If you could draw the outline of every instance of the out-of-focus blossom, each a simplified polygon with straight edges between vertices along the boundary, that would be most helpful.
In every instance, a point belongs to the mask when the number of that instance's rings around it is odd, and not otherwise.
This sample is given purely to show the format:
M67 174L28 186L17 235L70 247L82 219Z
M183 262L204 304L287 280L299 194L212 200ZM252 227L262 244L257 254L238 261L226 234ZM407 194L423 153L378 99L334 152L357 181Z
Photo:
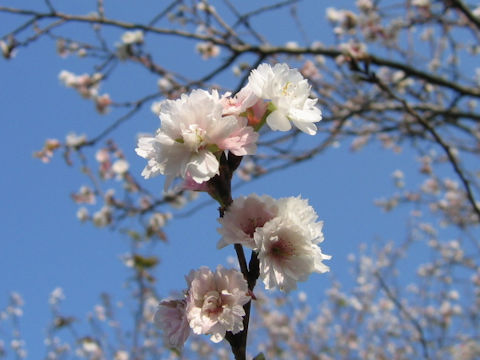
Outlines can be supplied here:
M113 172L119 176L123 176L128 170L130 165L129 164L125 159L118 159L113 163L112 168Z
M301 74L307 78L314 79L319 79L321 76L319 71L315 64L311 60L307 60L304 64L300 71L301 71Z
M60 302L65 299L65 295L62 288L60 287L56 287L50 294L49 300L49 304L54 305L58 304Z
M290 41L285 44L285 48L293 50L298 49L299 47L298 43L294 41Z
M55 150L56 150L61 147L60 141L56 139L47 139L45 142L43 149L34 153L34 157L41 159L42 162L47 163L48 163L53 156Z
M78 53L82 51L87 51L83 48L80 48L79 44L73 41L67 41L63 38L59 38L56 42L56 50L58 55L64 58L71 54L77 53L80 56Z
M334 8L330 7L326 9L326 16L329 21L334 24L339 24L334 29L334 33L338 35L342 35L346 33L353 34L358 23L357 17L352 11L346 10L338 10Z
M88 98L92 98L98 94L98 88L99 84L103 77L103 75L99 73L96 73L92 75L86 74L76 75L66 70L62 70L59 75L60 81L67 87L71 87L77 90L83 97Z
M76 215L78 219L80 222L84 222L88 220L89 218L89 214L88 210L84 207L80 207L77 211Z
M429 7L430 5L430 0L412 0L412 4L413 6L422 7Z
M191 331L186 314L186 299L180 300L165 300L160 303L154 317L155 324L162 330L165 343L170 347L178 349L181 349L189 336Z
M144 42L144 35L142 31L140 30L136 30L138 31L128 31L123 34L121 38L122 42L125 44L129 45L136 44L140 44Z
M67 147L75 148L79 147L87 142L87 138L85 134L79 135L73 132L70 132L66 137L65 143Z
M326 9L326 16L329 21L334 22L338 22L342 21L343 18L343 14L342 10L338 10L332 7L330 7Z
M108 150L104 148L98 150L95 156L96 161L97 161L100 163L109 162L110 160L110 156Z
M77 350L79 350L79 355L89 357L89 358L100 359L103 357L103 352L97 340L93 339L89 337L85 337L81 339L80 340L81 347Z
M167 221L171 219L172 215L168 213L153 213L150 218L149 221L149 225L158 229L163 227L166 225Z
M94 99L97 111L101 114L104 114L108 112L109 108L108 106L112 104L112 100L108 94L102 94L104 95L94 97Z
M358 8L361 10L366 12L367 11L372 10L374 5L372 0L357 0L356 3L357 8Z
M405 185L405 181L404 183L405 176L403 172L401 170L397 169L392 174L392 176L394 180L395 186L399 188L403 188Z
M112 221L112 209L108 206L103 206L99 211L95 212L92 219L95 226L100 227L105 227L111 223Z
M127 351L123 350L120 350L116 351L114 356L114 360L129 360L129 353Z
M220 47L217 45L211 42L201 42L196 45L196 48L197 52L201 54L202 58L202 59L206 60L211 58L216 57L220 54Z
M157 84L160 90L166 92L170 91L173 87L173 85L171 81L166 77L161 77L157 82Z
M158 102L153 102L151 106L151 110L155 115L159 116L161 111L162 101L156 101Z
M100 83L104 76L100 73L95 73L92 75L87 74L77 75L65 70L62 70L59 75L59 80L67 87L73 88L84 98L93 100L97 110L100 114L104 114L108 112L109 108L108 106L112 104L112 100L108 94L99 95L99 89Z
M349 42L340 44L339 48L345 54L339 57L341 58L336 61L341 63L347 61L351 58L358 60L362 60L366 58L368 54L367 53L367 48L365 44L351 39Z
M123 61L129 59L133 54L135 44L136 45L143 44L144 40L144 33L140 30L135 31L128 31L123 34L121 39L121 43L116 43L116 54L119 59Z
M17 43L14 37L12 36L8 36L6 41L0 40L0 48L2 55L5 59L10 59L16 56L16 49Z
M94 311L96 318L100 321L104 321L107 319L106 314L106 310L104 306L100 305L95 305L94 307Z
M78 192L71 195L73 200L77 203L79 203L94 204L96 200L95 194L93 190L90 187L86 186L81 186Z
M14 350L17 357L22 359L27 357L27 352L25 348L26 344L24 340L22 339L12 339L10 343L11 348Z

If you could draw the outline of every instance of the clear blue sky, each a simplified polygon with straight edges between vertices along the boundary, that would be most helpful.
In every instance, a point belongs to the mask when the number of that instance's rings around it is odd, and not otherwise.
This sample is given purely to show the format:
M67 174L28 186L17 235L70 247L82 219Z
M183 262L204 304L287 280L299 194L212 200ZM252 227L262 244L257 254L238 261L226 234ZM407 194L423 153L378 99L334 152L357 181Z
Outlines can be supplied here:
M2 168L0 179L1 246L0 251L0 308L6 304L9 291L18 291L26 299L25 314L21 325L32 360L42 356L45 327L49 320L48 295L57 285L64 289L67 299L63 306L64 312L82 319L99 301L99 293L107 291L123 299L126 293L121 287L128 273L118 257L128 251L128 240L119 233L80 224L75 215L77 207L68 196L87 181L77 167L67 168L59 153L48 166L31 156L33 152L41 148L46 138L63 138L70 131L95 135L113 120L114 116L100 116L94 111L93 105L59 83L58 74L63 68L80 74L91 70L91 63L71 58L63 59L56 56L54 42L42 41L22 50L11 62L0 59L0 103L1 109L0 134L0 161ZM406 151L397 155L371 147L353 155L344 143L340 148L331 150L314 160L239 188L234 196L255 192L276 197L301 195L308 199L325 223L325 241L322 245L323 252L334 256L327 264L332 268L329 275L314 275L299 288L307 291L312 302L320 301L331 277L350 283L346 254L356 251L361 242L371 242L376 238L403 240L406 235L407 219L403 210L395 214L385 214L373 204L373 200L394 192L390 174L397 169L404 169L407 183L414 182L416 165L413 153ZM233 254L231 247L219 252L214 248L217 241L216 206L212 204L191 217L174 221L166 228L170 244L158 246L157 253L163 260L157 271L159 293L167 296L171 291L184 289L184 276L190 269L205 265L214 267ZM146 162L134 153L137 133L153 132L159 124L158 119L146 109L114 135L121 141L133 171L141 171ZM116 77L102 89L116 99L126 99L136 91L141 94L155 89L157 79L128 64L120 73L129 75ZM163 51L166 63L188 71L206 71L208 63L195 59L198 67L190 67L194 44L174 48L171 43ZM325 32L324 7L311 0L303 17L309 28L314 30L319 37L311 40L322 40ZM107 0L107 15L143 19L149 14L144 11L158 2L148 1L132 15L130 7L119 8ZM272 24L264 24L270 33L272 42L281 43L295 39L287 27L283 32ZM65 5L55 0L60 9L85 13L93 9L93 1ZM12 28L15 18L0 15L0 35ZM39 7L42 1L10 1L11 6L26 7ZM160 191L163 187L163 179L157 178L148 181ZM111 39L120 38L121 32L112 32ZM67 30L75 35L79 28L71 27ZM203 194L198 201L206 200Z

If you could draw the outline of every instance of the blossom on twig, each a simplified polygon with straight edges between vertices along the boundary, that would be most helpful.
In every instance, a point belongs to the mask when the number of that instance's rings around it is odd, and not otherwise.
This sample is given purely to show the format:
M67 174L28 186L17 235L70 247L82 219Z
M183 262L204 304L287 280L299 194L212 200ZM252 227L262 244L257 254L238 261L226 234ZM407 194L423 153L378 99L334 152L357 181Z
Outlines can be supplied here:
M222 151L227 150L238 156L253 154L256 150L256 142L258 135L251 127L247 127L247 121L230 115L223 116L223 103L216 90L211 93L204 90L195 90L189 95L182 95L180 99L174 100L165 100L160 109L161 127L153 137L147 136L140 138L136 150L137 154L149 160L142 174L146 179L161 174L166 175L165 190L176 177L186 178L187 174L197 183L201 184L219 173L219 164L218 157Z

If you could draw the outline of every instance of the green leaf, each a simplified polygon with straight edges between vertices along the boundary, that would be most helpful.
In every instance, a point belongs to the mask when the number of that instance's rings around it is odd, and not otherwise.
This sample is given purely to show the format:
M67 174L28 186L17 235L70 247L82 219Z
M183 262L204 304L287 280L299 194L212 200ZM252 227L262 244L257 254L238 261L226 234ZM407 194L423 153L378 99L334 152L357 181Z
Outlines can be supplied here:
M253 358L253 360L264 360L266 359L263 353L259 353L258 355Z
M55 329L59 329L69 325L75 321L76 320L72 317L68 317L58 316L54 318L54 325Z
M158 263L159 261L157 257L153 256L145 257L138 254L134 254L133 257L134 263L136 268L143 269L147 269L155 267Z
M133 240L137 241L141 241L142 240L142 236L141 234L137 232L132 230L128 230L127 232L128 236L130 236Z

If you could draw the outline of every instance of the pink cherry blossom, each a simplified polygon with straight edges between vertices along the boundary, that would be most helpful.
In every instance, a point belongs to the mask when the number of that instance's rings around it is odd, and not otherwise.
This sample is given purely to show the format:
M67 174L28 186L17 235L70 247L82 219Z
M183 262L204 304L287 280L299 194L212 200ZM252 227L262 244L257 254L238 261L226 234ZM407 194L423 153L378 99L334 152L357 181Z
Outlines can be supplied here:
M252 194L247 197L240 197L234 200L231 205L225 213L224 217L218 220L222 227L217 230L222 236L217 245L218 248L222 248L230 244L238 243L253 249L255 247L254 234L257 228L262 226L277 215L278 209L274 199L266 195L260 196Z
M219 163L218 159L222 150L229 151L238 156L253 154L256 150L256 141L258 136L251 127L247 127L246 121L239 121L237 117L230 115L224 116L223 112L224 108L222 100L219 96L217 91L194 90L190 95L183 94L179 100L167 100L162 103L160 110L161 127L153 137L149 136L141 137L136 150L137 154L149 160L142 174L146 179L160 174L166 175L165 189L169 186L176 177L186 178L187 172L194 181L200 184L219 174Z
M155 324L162 329L165 341L170 346L177 349L181 349L186 341L190 334L190 328L187 321L185 309L186 305L186 300L165 300L160 303L157 311L154 317Z
M189 285L186 313L189 324L194 333L211 335L210 339L214 342L219 342L224 338L227 331L230 331L235 334L243 330L243 317L245 313L243 306L250 301L247 282L239 271L232 269L226 269L219 265L214 273L206 267L202 267L196 271L191 271L187 278Z

